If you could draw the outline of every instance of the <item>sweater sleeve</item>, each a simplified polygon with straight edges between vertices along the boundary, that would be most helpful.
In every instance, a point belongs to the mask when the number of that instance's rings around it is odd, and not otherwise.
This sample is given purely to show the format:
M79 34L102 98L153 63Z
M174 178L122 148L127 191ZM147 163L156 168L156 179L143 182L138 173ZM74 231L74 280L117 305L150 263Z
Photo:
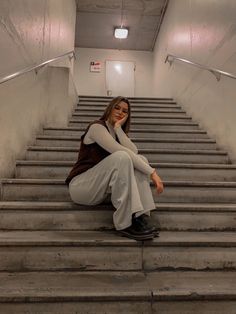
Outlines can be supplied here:
M88 133L87 133L85 138L84 141L85 144L89 144L95 142L99 145L104 149L110 153L113 153L117 151L124 151L128 153L131 158L133 162L134 168L146 174L150 175L155 169L153 168L148 164L140 157L131 150L129 148L125 147L117 142L110 134L105 127L99 124L93 124L89 129Z
M119 140L120 144L128 148L134 152L136 154L138 154L138 150L136 146L129 138L125 133L121 127L120 126L116 128L114 128L114 130Z

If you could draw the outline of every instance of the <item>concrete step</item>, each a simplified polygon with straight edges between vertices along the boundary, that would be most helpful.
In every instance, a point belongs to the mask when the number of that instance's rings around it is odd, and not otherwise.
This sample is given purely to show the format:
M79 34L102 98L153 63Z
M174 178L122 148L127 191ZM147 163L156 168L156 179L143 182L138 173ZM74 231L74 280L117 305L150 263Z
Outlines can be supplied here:
M0 271L61 271L59 270L108 271L147 271L172 269L173 270L204 270L208 269L215 270L236 270L236 236L234 232L161 232L159 237L152 240L141 243L121 236L118 232L80 231L0 231Z
M178 107L177 109L176 107L170 108L152 108L154 107L149 108L146 106L143 108L134 108L136 109L131 108L131 112L133 117L133 114L144 114L155 113L157 114L162 113L162 114L166 113L170 114L169 113L181 115L186 114L186 112ZM82 114L83 113L91 113L98 114L98 115L103 113L105 109L105 105L104 108L102 106L98 106L100 107L89 105L91 106L82 105L78 105L74 112Z
M140 103L149 104L168 103L177 103L171 98L129 98L131 105L133 104ZM92 102L93 103L104 103L108 104L114 98L110 98L104 97L98 98L82 97L84 98L79 98L79 104L82 103Z
M160 203L172 202L189 203L197 202L198 203L236 203L236 182L202 182L176 181L164 181L165 191L161 195L157 195L156 191L152 183L151 186L154 199ZM69 201L70 199L68 188L64 183L64 180L50 179L1 179L1 200L6 201Z
M218 314L235 314L236 300L236 272L232 271L225 272L221 271L214 272L196 271L156 271L148 273L111 271L101 272L92 271L84 272L36 272L6 273L0 273L1 286L0 291L0 312L6 314L15 313L19 314L32 313L43 314L47 313L54 314L76 313L77 314L94 313L98 314L107 313L151 314L155 312L159 314L207 314L211 313Z
M90 206L78 205L71 202L49 202L10 201L6 202L0 202L0 230L30 230L34 231L39 230L49 230L53 231L62 230L78 230L82 231L89 230L97 231L112 230L114 229L112 217L114 210L112 204L102 204L95 206ZM160 231L236 231L236 204L192 204L158 203L156 209L151 214L154 221Z
M201 130L166 130L156 128L154 129L132 129L132 127L130 133L129 131L129 136L133 138L156 138L160 139L169 138L178 138L185 139L189 138L196 139L209 139L209 138L206 132ZM81 137L85 130L85 128L75 127L58 128L54 128L50 127L52 128L44 128L43 133L44 135L57 136L74 136Z
M211 150L200 150L162 149L139 149L139 153L147 157L150 162L159 162L198 163L206 163L204 164L212 163L217 164L215 163L225 164L230 162L227 153L223 151ZM35 146L29 146L26 155L26 159L31 160L48 160L59 161L63 160L66 161L70 160L75 162L77 160L79 147L57 147Z
M151 101L147 102L143 101L145 102L133 102L131 105L132 110L133 109L146 108L152 109L151 108L159 109L164 108L176 108L181 109L183 108L175 103L177 102L169 101L163 101L155 102ZM93 101L87 100L89 101L80 101L77 107L82 106L87 106L88 108L96 106L96 108L103 108L105 109L109 103L110 102L102 101Z
M177 105L176 102L172 101L162 101L154 102L155 101L144 102L136 101L131 104L132 109L145 108L177 108L182 109L181 106ZM96 101L86 100L88 101L82 100L78 103L77 107L81 106L85 106L89 107L91 106L95 106L98 108L106 108L109 103L109 101Z
M151 149L151 148L158 149L162 148L167 149L173 148L174 149L201 149L214 150L218 149L215 141L210 139L176 139L168 138L164 139L144 138L146 139L140 138L130 138L136 145L138 149L146 149L144 148ZM80 146L81 141L79 137L75 136L56 136L40 135L36 137L36 143L35 141L36 146L63 147L71 147L75 146L76 147Z
M185 180L192 181L194 177L194 181L236 181L236 165L210 164L201 164L167 163L151 163L151 166L156 168L158 173L163 179L168 180ZM66 177L73 166L75 162L71 161L48 161L26 160L20 160L16 162L16 178L55 178L57 179Z
M134 113L131 115L132 121L135 121L135 119L170 119L176 121L190 121L193 119L185 114L173 113L172 112L168 113L159 113L151 112L149 113ZM76 112L72 114L72 118L81 120L82 119L91 119L91 118L95 120L101 117L103 113L104 112L98 112L96 113L95 111L89 112L85 112L85 110L82 114L82 112Z
M148 101L162 102L161 101L167 102L169 101L174 102L173 99L174 98L162 97L130 97L128 98L130 102L133 101L137 102ZM107 96L96 96L80 95L79 97L79 101L84 101L82 100L91 101L110 101L115 97Z
M199 126L197 123L191 122L178 122L168 121L168 118L164 121L160 119L156 120L139 119L139 122L136 118L136 121L132 121L132 124L134 128L139 129L144 129L142 128L150 129L157 128L167 130L179 129L184 130L199 130ZM81 121L79 121L76 119L70 119L69 122L69 126L84 128L85 128L95 119L89 119Z
M140 122L148 124L150 123L154 123L158 124L159 122L166 123L175 123L175 122L179 123L192 122L192 119L188 117L184 116L177 117L172 115L168 116L166 114L162 116L158 115L149 116L145 115L142 119L142 116L132 116L132 124L134 124L136 122ZM86 114L88 115L79 115L73 114L71 120L70 118L70 122L75 121L79 122L88 121L94 121L100 118L100 115Z

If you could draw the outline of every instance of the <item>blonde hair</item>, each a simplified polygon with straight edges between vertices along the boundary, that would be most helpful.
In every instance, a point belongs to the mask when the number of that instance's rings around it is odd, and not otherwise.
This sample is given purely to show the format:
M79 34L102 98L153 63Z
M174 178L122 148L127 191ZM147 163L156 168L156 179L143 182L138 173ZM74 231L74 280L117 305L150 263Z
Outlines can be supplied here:
M118 96L114 98L113 98L106 108L103 114L100 119L100 120L105 121L110 119L113 108L121 102L125 102L128 106L128 117L126 121L122 126L123 131L124 131L127 135L130 129L130 122L131 118L130 116L131 114L130 103L128 99L122 96Z

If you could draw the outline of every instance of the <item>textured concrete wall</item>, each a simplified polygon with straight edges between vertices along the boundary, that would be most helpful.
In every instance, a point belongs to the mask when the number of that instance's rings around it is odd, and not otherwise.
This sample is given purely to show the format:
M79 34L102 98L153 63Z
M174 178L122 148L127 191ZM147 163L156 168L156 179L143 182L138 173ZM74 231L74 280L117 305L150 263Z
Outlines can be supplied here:
M66 127L68 123L69 118L71 115L72 109L78 101L78 96L75 90L74 82L69 68L63 67L50 67L49 82L49 105L47 111L46 121L45 124L50 127L60 126L62 127Z
M63 111L55 110L56 105L60 107L65 103L65 106L71 106L75 100L75 90L73 86L69 72L64 68L57 69L49 67L40 70L36 76L34 71L0 85L0 177L6 177L13 174L15 160L23 157L27 144L31 143L35 133L39 131L46 123L50 124L55 121L57 125L65 125L65 119L62 115L63 113L68 116L68 107ZM26 67L31 66L74 49L74 37L76 8L74 0L42 0L38 1L26 0L0 0L0 39L1 43L0 56L0 69L1 77L13 73ZM71 67L66 60L65 62L60 62L60 66L67 67ZM54 95L58 90L61 97ZM71 95L73 90L73 98Z
M107 92L105 84L105 60L126 61L130 61L135 62L136 66L135 77L135 96L139 97L146 96L151 97L152 67L152 52L122 50L104 49L80 48L76 48L76 52L77 58L75 62L74 74L75 78L76 85L80 95L97 95L102 96L107 95ZM91 61L100 61L102 64L102 69L100 73L91 73L89 69Z
M164 63L165 58L168 53L192 60L192 61L213 67L236 74L236 26L235 22L236 2L233 0L221 1L223 0L207 0L203 1L195 0L170 0L164 21L155 47L154 56L154 67L153 90L154 95L159 96L172 96L213 136L223 148L228 150L232 158L236 161L236 140L235 142L236 128L235 120L236 114L235 95L236 85L236 80L231 79L226 77L222 77L221 81L217 82L214 76L208 72L177 62L170 66Z

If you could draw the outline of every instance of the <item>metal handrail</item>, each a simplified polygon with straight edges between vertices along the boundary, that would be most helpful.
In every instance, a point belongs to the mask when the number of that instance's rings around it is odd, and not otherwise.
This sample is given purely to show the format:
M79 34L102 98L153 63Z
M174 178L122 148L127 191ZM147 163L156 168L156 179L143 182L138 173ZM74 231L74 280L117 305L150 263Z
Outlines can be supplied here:
M217 81L220 81L221 77L221 75L223 75L231 78L236 79L236 75L223 71L220 70L215 68L211 68L201 64L193 62L183 58L178 57L174 55L169 54L166 58L165 63L168 62L171 66L175 59L176 60L192 65L197 67L208 71L214 75L216 77Z
M0 79L0 84L4 83L5 82L15 78L30 71L35 70L35 71L37 75L37 70L43 67L52 62L57 61L67 56L68 56L70 60L73 58L75 58L75 52L73 51L71 51L64 54L53 58L36 65L25 68L24 69L14 73L1 78Z

